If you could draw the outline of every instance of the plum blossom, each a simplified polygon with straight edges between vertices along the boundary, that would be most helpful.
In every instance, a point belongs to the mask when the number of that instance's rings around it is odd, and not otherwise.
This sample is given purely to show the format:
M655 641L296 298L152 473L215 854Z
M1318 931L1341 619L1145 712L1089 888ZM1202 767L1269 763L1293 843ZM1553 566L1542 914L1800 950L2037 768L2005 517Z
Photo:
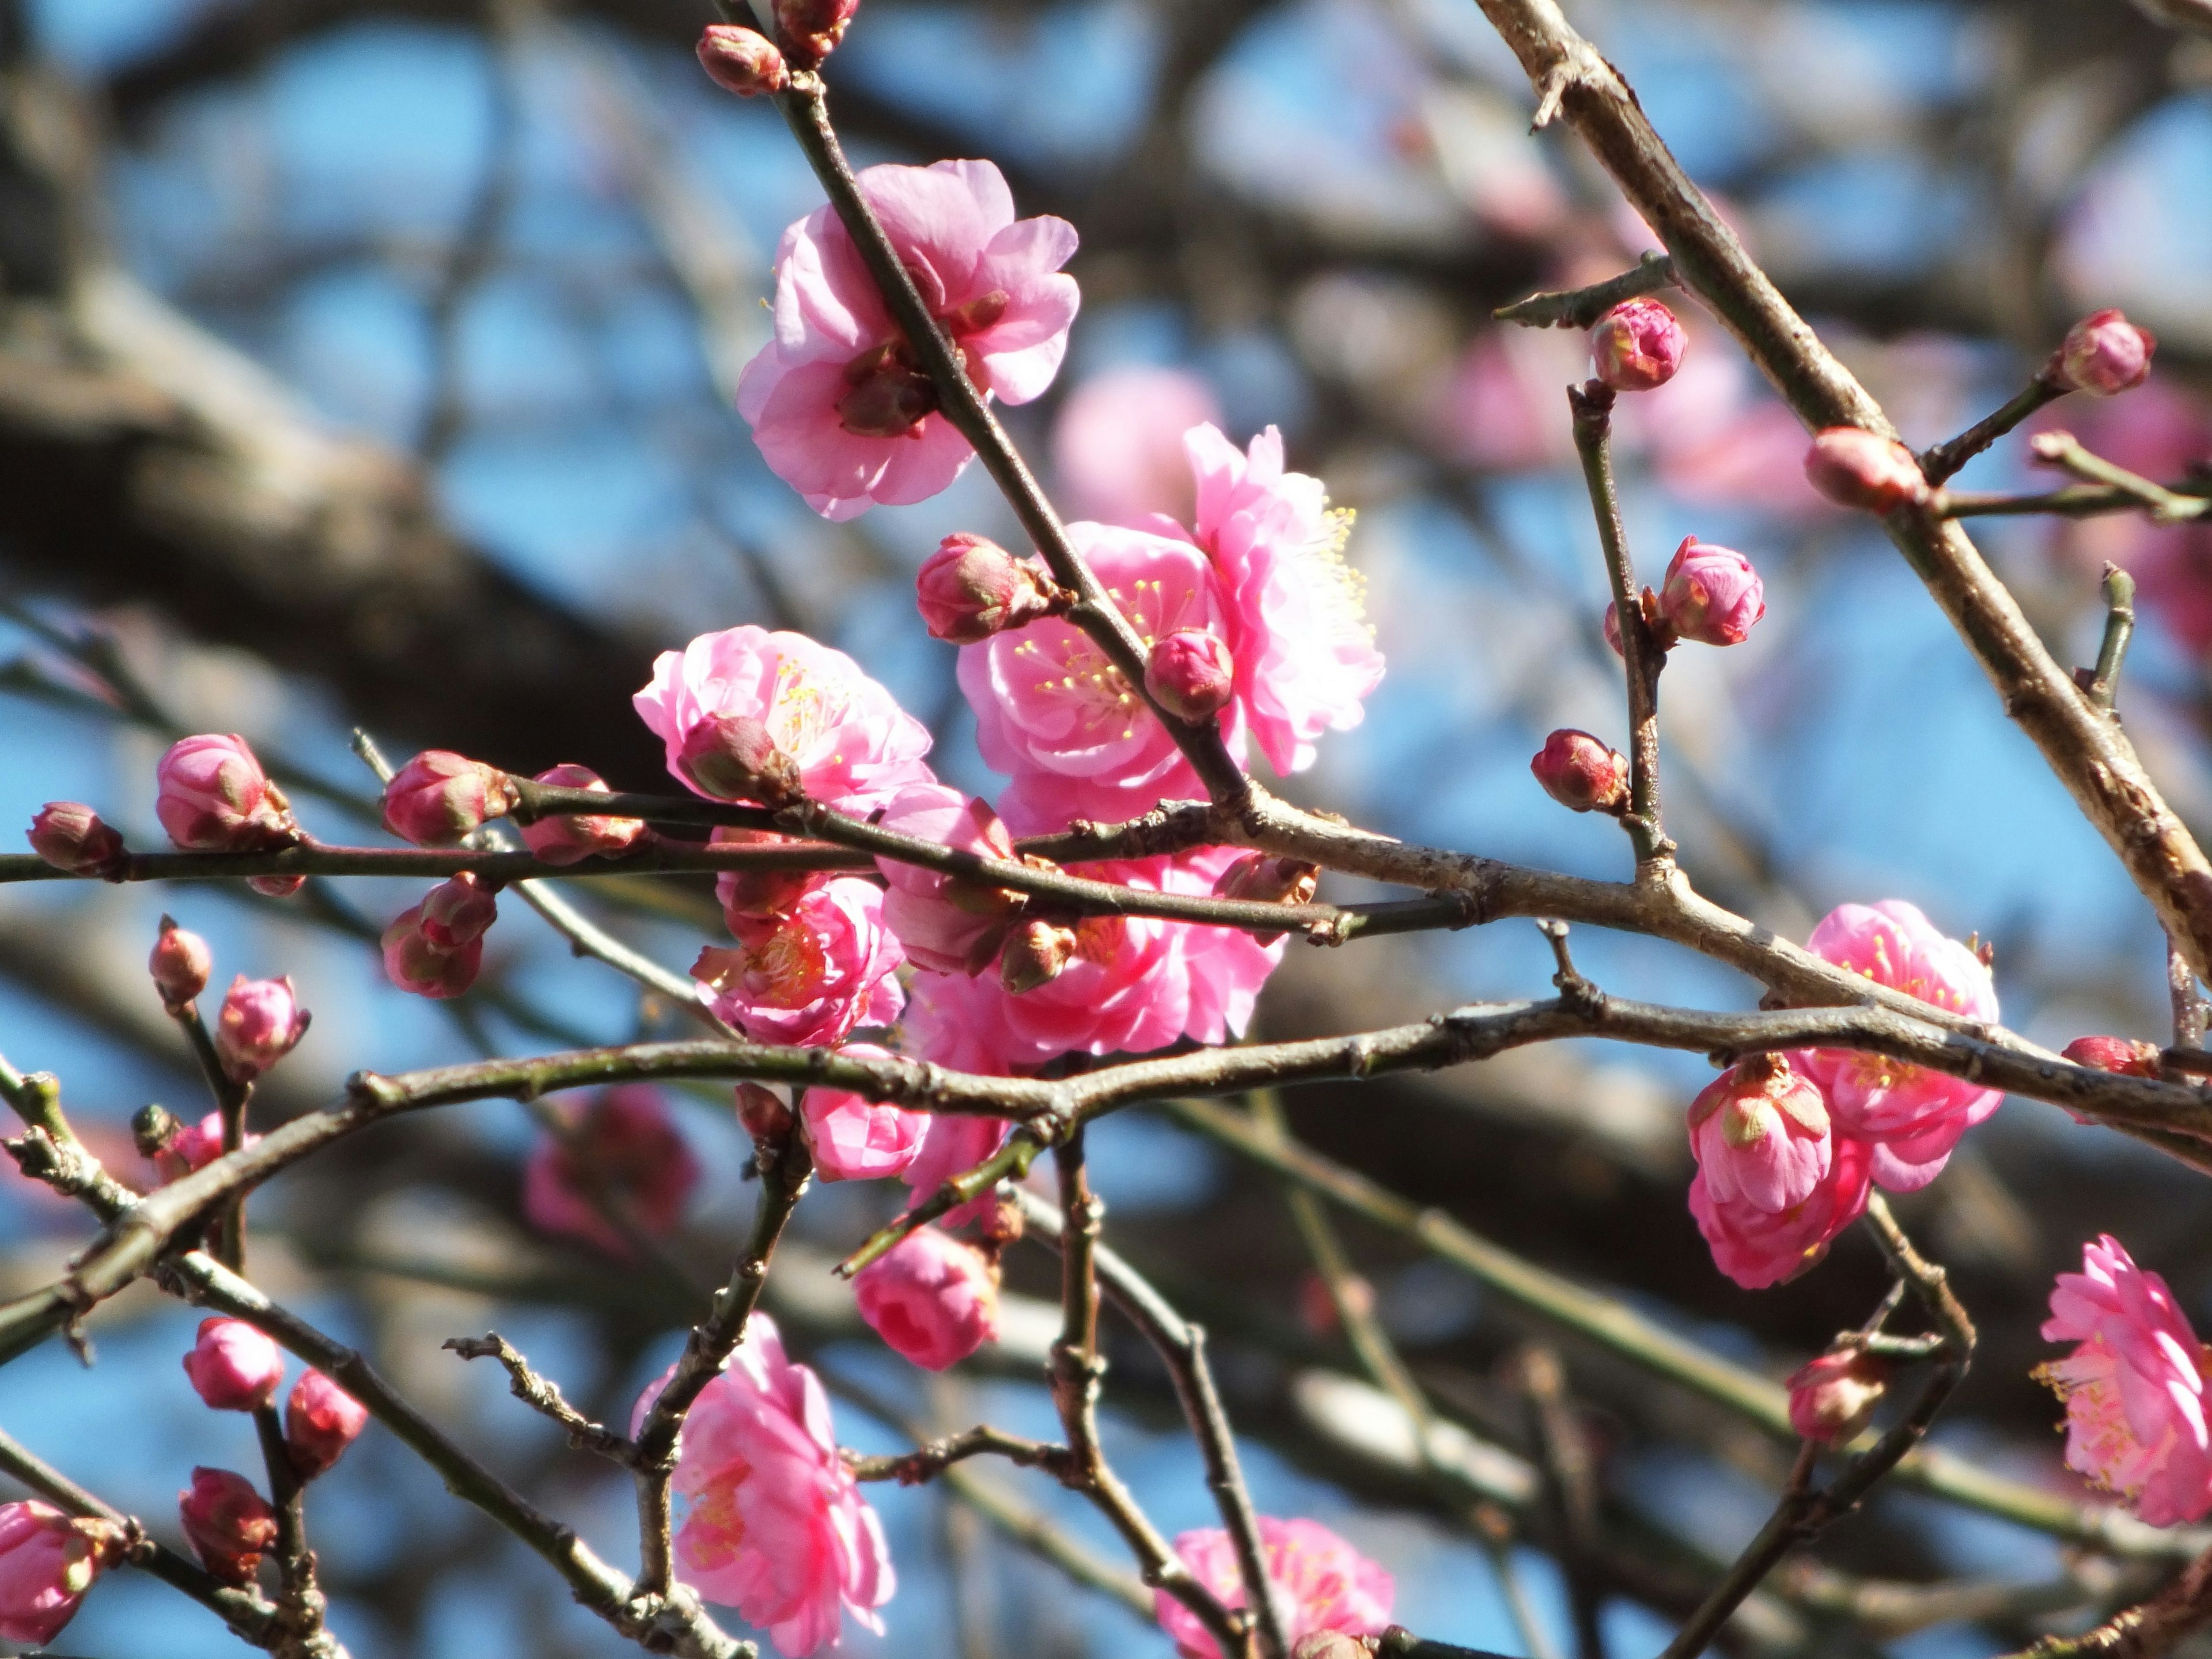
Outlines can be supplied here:
M851 1091L818 1085L805 1090L800 1109L817 1170L824 1181L877 1178L901 1175L915 1162L933 1120L930 1115L868 1100ZM853 1043L842 1051L856 1058L890 1058L888 1051L871 1043Z
M272 980L249 980L242 975L234 976L218 1015L213 1042L226 1073L234 1082L250 1083L275 1065L298 1043L308 1028L311 1014L300 1006L289 975Z
M1258 1516L1257 1529L1268 1581L1276 1588L1285 1621L1285 1636L1293 1645L1316 1632L1333 1631L1352 1637L1378 1636L1389 1624L1395 1583L1389 1572L1317 1522ZM1244 1607L1243 1589L1234 1546L1220 1528L1186 1531L1174 1540L1175 1553L1200 1583L1231 1610ZM1195 1614L1164 1590L1155 1591L1156 1614L1182 1659L1221 1659L1217 1643Z
M745 625L696 637L682 652L665 652L654 660L653 682L632 698L638 714L664 742L668 770L688 787L701 793L681 764L687 739L716 716L755 720L796 763L805 793L815 800L863 815L908 782L928 780L929 732L848 657L805 635Z
M0 1639L42 1648L70 1622L97 1575L120 1559L127 1540L122 1528L102 1520L74 1517L38 1500L19 1500L0 1504Z
M896 934L908 962L938 973L978 973L989 965L1004 939L1006 926L1023 902L1016 892L885 857L876 861L887 883L882 906L883 921ZM1018 855L1005 827L988 805L939 783L909 785L891 799L880 823L881 828L984 857L1013 862Z
M550 814L520 827L522 837L532 852L543 862L557 866L568 866L592 856L617 857L630 850L647 831L642 821L592 814ZM577 763L563 763L536 775L534 782L610 795L613 791L597 773Z
M1843 1050L1815 1050L1793 1056L1794 1062L1824 1093L1838 1134L1874 1141L1872 1175L1877 1183L1892 1191L1913 1191L1934 1180L1964 1131L1990 1116L2002 1101L2002 1091L1876 1054ZM1882 985L1978 1022L1996 1022L1999 1007L1989 968L1965 945L1945 936L1916 906L1893 899L1869 906L1847 903L1832 911L1815 927L1807 944L1813 954Z
M277 1526L274 1512L246 1478L230 1470L198 1467L192 1470L191 1488L179 1493L179 1520L185 1534L209 1572L227 1583L241 1586L252 1583L263 1555L277 1544Z
M2057 1275L2041 1335L2047 1340L2076 1343L2072 1353L2039 1367L2036 1375L2058 1392L2067 1409L2066 1464L2104 1488L2123 1496L2144 1522L2160 1527L2198 1520L2212 1509L2212 1434L2208 1434L2202 1346L2161 1275L2138 1267L2118 1241L2107 1234L2084 1246L2082 1272Z
M856 1275L854 1283L857 1304L864 1320L896 1353L926 1370L942 1371L997 1336L998 1271L977 1249L933 1227L923 1225Z
M163 1182L174 1181L202 1168L223 1154L223 1127L220 1112L209 1112L196 1124L180 1126L152 1158L157 1172ZM242 1146L250 1146L259 1141L258 1134L248 1133L242 1138Z
M194 1391L212 1409L251 1412L270 1404L286 1371L285 1359L274 1340L255 1327L234 1318L210 1317L199 1325L193 1349L184 1357L183 1365Z
M1763 1289L1796 1277L1818 1262L1831 1241L1865 1210L1874 1148L1863 1141L1837 1136L1828 1170L1805 1199L1779 1210L1765 1210L1741 1192L1725 1200L1713 1194L1702 1168L1690 1188L1688 1206L1721 1271L1745 1289Z
M826 206L787 228L777 249L774 337L742 372L736 400L769 466L827 519L850 520L872 505L921 501L948 486L974 455L970 445L939 411L937 388L893 319L835 209ZM1076 283L1060 270L1078 245L1074 228L1054 216L1016 220L1012 195L1000 170L988 161L942 161L925 168L884 164L860 173L860 188L979 392L1018 404L1039 397L1057 374L1078 303Z
M1891 1370L1887 1361L1856 1348L1820 1354L1787 1379L1790 1419L1793 1428L1804 1438L1833 1445L1848 1443L1865 1427L1885 1392Z
M1195 499L1183 435L1196 426L1222 422L1218 402L1203 379L1182 370L1143 366L1117 368L1083 380L1062 399L1052 433L1054 469L1070 511L1086 519L1130 526L1144 526L1154 514L1188 523Z
M166 751L157 767L156 816L174 844L187 850L255 851L292 846L303 839L283 791L270 780L246 740L237 734L198 734L180 740Z
M811 1369L788 1360L772 1318L756 1310L725 1370L707 1383L686 1419L672 1484L688 1505L674 1540L683 1580L707 1600L733 1607L747 1623L767 1632L785 1659L800 1659L838 1641L843 1613L879 1635L884 1626L876 1611L890 1601L896 1582L880 1522L839 1457L828 1399ZM633 1435L668 1379L666 1374L641 1395L633 1415Z
M884 923L884 891L866 881L850 877L834 879L803 895L787 917L748 925L738 933L738 945L703 949L691 972L714 992L714 1012L757 1041L806 1046L835 1044L858 1025L884 1026L896 1020L904 1000L894 974L902 960L898 939Z
M574 1133L568 1140L546 1133L536 1143L525 1165L523 1210L532 1224L547 1232L574 1237L621 1259L635 1254L629 1242L602 1214L592 1198L601 1194L621 1201L639 1229L650 1235L666 1234L678 1225L701 1173L699 1164L666 1109L659 1091L647 1085L630 1085L608 1088L573 1120Z
M283 1436L295 1470L303 1480L312 1480L333 1467L368 1424L368 1409L322 1371L311 1370L303 1374L289 1394L283 1418Z
M901 1176L910 1191L909 1209L931 1198L945 1182L978 1165L994 1154L1012 1131L1012 1124L1003 1120L968 1114L939 1114L930 1115L917 1152ZM980 1218L992 1200L988 1194L946 1212L939 1220L947 1228L958 1227ZM924 975L923 983L946 984L940 975Z
M1778 1054L1759 1054L1734 1066L1699 1093L1688 1112L1689 1137L1701 1180L1710 1199L1718 1205L1741 1200L1765 1212L1778 1212L1806 1200L1828 1171L1833 1154L1829 1121L1820 1091Z

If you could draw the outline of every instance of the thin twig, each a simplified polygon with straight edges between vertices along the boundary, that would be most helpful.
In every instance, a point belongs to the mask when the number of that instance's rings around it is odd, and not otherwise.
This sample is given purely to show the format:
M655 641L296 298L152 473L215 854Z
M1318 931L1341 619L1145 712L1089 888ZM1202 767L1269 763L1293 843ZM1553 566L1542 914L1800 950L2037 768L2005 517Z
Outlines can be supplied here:
M2082 686L2093 703L2109 712L2112 708L2119 677L2135 625L2136 585L2132 577L2113 562L2106 563L2101 589L2108 608L2095 667Z
M2148 1601L2125 1610L2088 1632L2075 1637L2047 1637L2008 1659L2157 1659L2212 1621L2212 1551L2193 1559L2172 1582Z
M592 1451L627 1466L634 1462L635 1448L627 1437L583 1414L568 1402L557 1384L532 1370L525 1356L494 1330L482 1338L450 1337L441 1346L466 1360L495 1358L509 1375L511 1394L559 1425L566 1431L570 1446Z
M2000 438L2066 392L2067 389L2045 373L2039 374L2020 392L1998 409L1954 438L1930 447L1917 458L1929 485L1939 487Z
M1530 1439L1535 1447L1549 1504L1555 1511L1559 1536L1559 1559L1567 1584L1579 1659L1606 1659L1601 1617L1605 1595L1600 1558L1600 1498L1596 1472L1587 1438L1575 1416L1563 1367L1553 1349L1539 1345L1523 1352L1518 1374L1528 1400Z
M1494 320L1534 327L1587 328L1621 302L1680 285L1671 257L1659 252L1646 252L1634 268L1604 282L1574 289L1540 292L1492 311Z
M2039 461L2059 467L2093 484L2105 485L2132 498L2148 511L2154 522L2171 524L2196 519L2212 510L2212 497L2179 494L2093 453L2067 431L2049 431L2039 434L2032 441L2031 452Z
M932 1440L907 1453L871 1456L845 1453L845 1464L857 1481L894 1481L902 1486L925 1484L946 1472L952 1465L972 1457L988 1455L1003 1457L1018 1467L1049 1468L1068 1455L1066 1448L1011 1434L985 1424Z

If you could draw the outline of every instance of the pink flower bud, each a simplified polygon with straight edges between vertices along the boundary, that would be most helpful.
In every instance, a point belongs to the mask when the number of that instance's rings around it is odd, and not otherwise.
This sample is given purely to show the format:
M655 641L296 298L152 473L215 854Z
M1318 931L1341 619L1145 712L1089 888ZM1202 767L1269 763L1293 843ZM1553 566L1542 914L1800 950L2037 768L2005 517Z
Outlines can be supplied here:
M1310 1632L1297 1640L1292 1649L1290 1659L1373 1659L1375 1650L1366 1639L1338 1630L1326 1629Z
M120 1559L127 1540L122 1529L103 1520L74 1517L37 1500L20 1500L0 1504L0 1640L42 1648L68 1624L98 1574Z
M788 1139L794 1120L791 1106L781 1097L759 1084L743 1082L735 1086L735 1109L739 1122L757 1146L778 1146Z
M1793 1428L1805 1439L1840 1445L1851 1440L1866 1426L1886 1389L1890 1368L1883 1360L1860 1351L1822 1354L1794 1374L1788 1381L1790 1417Z
M205 1404L213 1409L250 1412L271 1403L286 1370L285 1359L275 1342L258 1328L236 1318L210 1317L200 1324L194 1347L182 1363L192 1386Z
M430 890L422 902L420 929L425 940L434 950L456 951L478 941L496 919L496 903L493 894L484 889L473 872L462 872Z
M1631 771L1627 758L1589 733L1574 729L1559 729L1548 735L1543 749L1531 760L1531 771L1546 792L1555 800L1577 812L1623 811L1629 800Z
M224 1152L221 1113L210 1112L196 1124L179 1127L151 1157L162 1182L175 1181L207 1165ZM241 1147L252 1146L260 1137L249 1133L242 1138Z
M1856 428L1844 426L1827 428L1817 434L1804 460L1805 477L1820 493L1838 504L1885 514L1902 504L1924 501L1929 488L1913 455L1903 444Z
M235 1082L250 1083L291 1050L307 1030L311 1016L299 1005L290 978L250 981L241 975L234 977L223 1001L213 1041L227 1074Z
M1179 629L1158 640L1151 648L1145 673L1146 688L1161 706L1184 720L1195 721L1211 717L1229 702L1233 692L1234 665L1226 645L1216 636L1201 629Z
M2160 1076L2160 1049L2156 1043L2109 1036L2088 1036L2073 1040L2062 1052L2063 1057L2079 1066L2113 1073L2154 1079Z
M755 867L718 872L715 888L726 924L733 934L743 935L750 924L790 918L803 897L833 878L833 872L794 868ZM791 837L732 826L717 826L709 840L715 845L766 846L790 842Z
M674 1231L702 1173L698 1163L653 1087L626 1084L604 1091L578 1116L570 1117L575 1131L565 1139L545 1134L530 1154L525 1168L524 1212L532 1224L544 1231L575 1237L625 1260L635 1255L629 1242L604 1218L595 1200L614 1199L639 1229L655 1237Z
M582 814L547 816L520 828L524 842L541 861L557 866L571 865L590 856L616 857L630 850L645 833L647 826L637 819ZM563 763L536 775L536 783L611 794L610 787L595 772L574 763Z
M305 885L306 877L299 875L251 876L246 884L251 890L264 896L276 898L289 897Z
M742 97L781 92L788 83L788 72L782 55L773 43L752 28L725 24L707 25L696 46L697 58L711 79L723 88Z
M420 847L456 846L488 820L506 815L514 807L518 797L512 779L497 769L453 752L432 750L417 754L389 781L385 791L383 822L392 833Z
M1310 902L1317 891L1319 866L1289 858L1254 852L1241 858L1227 868L1212 887L1215 896L1261 902L1300 904Z
M27 836L33 850L47 864L74 875L100 876L118 870L127 855L121 835L104 822L92 808L79 802L46 803L34 817Z
M860 4L860 0L774 0L774 17L779 36L794 64L803 69L813 69L837 46Z
M687 730L678 762L684 774L701 792L715 799L755 800L774 807L792 804L804 798L799 770L793 757L779 748L765 725L749 716L710 714Z
M1655 389L1672 378L1680 366L1686 346L1686 334L1670 308L1654 298L1637 297L1623 302L1604 314L1591 331L1591 351L1596 378L1616 391L1639 392Z
M896 1353L927 1370L941 1372L996 1336L999 1293L998 1273L974 1247L925 1225L856 1275L853 1285L861 1317Z
M1078 935L1068 928L1042 921L1030 921L1014 931L1003 948L1000 958L1000 979L1006 991L1018 995L1050 983L1062 972L1077 951Z
M157 817L174 844L187 850L259 851L294 845L302 839L284 794L269 778L244 738L234 734L201 734L182 739L167 750L157 766Z
M2118 309L2104 309L2085 317L2070 328L2052 360L2048 374L2060 386L2102 397L2112 396L2141 385L2148 378L2156 343L2153 333L2132 323Z
M1743 1199L1766 1214L1779 1213L1802 1203L1827 1175L1832 1162L1831 1128L1826 1100L1819 1088L1778 1054L1762 1054L1748 1057L1727 1071L1700 1092L1690 1107L1687 1127L1691 1146L1707 1196L1718 1203Z
M1661 612L1680 638L1717 646L1741 644L1764 614L1763 585L1750 561L1736 551L1685 538L1668 565L1658 600Z
M242 1586L251 1583L258 1570L261 1555L276 1545L277 1528L274 1513L246 1478L228 1470L194 1468L190 1490L179 1493L179 1514L185 1534L209 1572L229 1584Z
M433 945L424 932L424 904L416 904L396 917L381 935L380 950L387 977L397 988L432 1000L447 1000L461 995L472 987L480 972L483 948L481 936L453 950L442 950Z
M149 959L149 971L167 1007L175 1011L193 1001L205 988L212 970L212 954L204 938L181 927L166 915L161 920L161 931Z
M939 397L933 380L914 362L902 345L886 344L866 352L847 365L843 376L848 387L833 405L841 428L860 437L896 438L914 435L915 425L939 408Z
M301 1480L312 1480L333 1466L363 1429L368 1419L368 1410L322 1371L309 1370L296 1382L286 1402L283 1433L295 1469Z
M931 636L956 645L971 644L1050 613L1055 589L1034 562L1019 560L993 541L965 532L946 536L937 550L923 563L917 579L917 605Z

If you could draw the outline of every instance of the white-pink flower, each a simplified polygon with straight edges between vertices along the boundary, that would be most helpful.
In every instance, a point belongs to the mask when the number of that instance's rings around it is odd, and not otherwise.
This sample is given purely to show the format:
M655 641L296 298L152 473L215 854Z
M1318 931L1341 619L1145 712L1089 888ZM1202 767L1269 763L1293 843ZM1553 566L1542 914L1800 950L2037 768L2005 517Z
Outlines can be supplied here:
M881 1523L839 1457L828 1400L812 1370L788 1360L772 1318L756 1310L725 1370L707 1384L685 1420L673 1485L688 1505L674 1540L683 1580L708 1601L733 1607L747 1623L767 1632L786 1659L800 1659L838 1641L845 1612L872 1632L883 1632L878 1610L890 1600L896 1583ZM633 1415L633 1434L668 1379L665 1374L641 1395Z
M744 369L736 400L768 465L827 519L849 520L872 505L919 502L947 487L972 458L972 448L939 410L937 390L884 305L880 294L834 209L826 206L787 229L777 251L774 338ZM990 161L942 161L925 168L886 164L861 171L858 182L929 309L962 355L966 373L980 391L1013 404L1031 401L1048 387L1058 370L1079 301L1075 281L1059 271L1078 246L1073 227L1050 216L1017 221L1010 190Z
M886 1026L896 1019L904 1000L894 973L902 961L898 941L883 922L884 891L866 880L848 877L832 880L803 895L787 916L745 927L735 948L708 947L693 965L693 976L713 988L716 1013L757 1041L805 1046L836 1044L857 1025Z
M696 637L680 652L664 652L654 660L653 682L632 698L639 715L664 741L668 770L688 788L698 792L679 763L686 739L696 727L716 716L757 720L798 766L805 792L812 799L864 815L908 782L928 780L929 732L846 654L798 633L768 630L749 624Z
M1316 1632L1334 1631L1352 1637L1378 1636L1389 1624L1395 1585L1390 1573L1317 1522L1259 1516L1257 1528L1267 1578L1276 1587L1286 1639L1293 1644ZM1235 1548L1224 1529L1204 1528L1182 1534L1175 1540L1175 1553L1201 1583L1232 1611L1246 1605ZM1183 1659L1221 1659L1218 1644L1196 1616L1164 1589L1155 1592L1157 1616Z

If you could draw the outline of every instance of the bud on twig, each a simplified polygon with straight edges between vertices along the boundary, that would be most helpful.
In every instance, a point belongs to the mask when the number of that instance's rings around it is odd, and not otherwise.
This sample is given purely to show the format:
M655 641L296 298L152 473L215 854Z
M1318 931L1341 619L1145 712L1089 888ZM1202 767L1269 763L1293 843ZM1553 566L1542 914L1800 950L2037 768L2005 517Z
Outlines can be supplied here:
M814 69L838 46L860 4L860 0L774 0L774 16L778 36L793 63L800 69Z
M1803 1438L1831 1445L1846 1443L1866 1426L1886 1389L1891 1369L1884 1360L1856 1349L1821 1355L1789 1378L1789 1412L1792 1425Z
M1146 689L1162 707L1182 720L1196 722L1211 717L1229 703L1233 692L1234 665L1226 645L1214 635L1201 629L1186 629L1170 633L1152 646L1145 673Z
M190 1004L204 990L212 971L212 954L205 940L196 933L182 928L166 914L161 918L161 931L149 959L149 971L167 1009L173 1014Z
M1817 434L1803 463L1807 478L1822 495L1838 504L1885 514L1902 504L1925 501L1930 489L1914 456L1903 444L1853 427L1832 427Z
M703 795L727 800L756 800L773 808L795 804L805 798L797 762L779 748L763 723L747 716L717 714L702 719L687 732L678 762L686 777Z
M2100 397L2112 397L2142 384L2148 377L2156 342L2150 331L2133 324L2118 309L2105 309L2091 313L2071 326L2045 373L2054 385Z
M1576 729L1559 729L1548 735L1543 749L1530 761L1531 772L1553 799L1577 812L1599 811L1617 814L1627 808L1630 797L1630 766L1626 757L1589 733Z
M791 1106L781 1097L757 1083L742 1082L736 1085L734 1104L739 1123L760 1150L768 1151L781 1148L789 1139L794 1120Z
M82 802L47 802L34 816L27 836L33 849L46 864L76 876L119 875L128 857L121 835Z
M369 1414L364 1407L320 1370L310 1370L302 1375L287 1399L283 1422L284 1436L295 1470L302 1480L313 1479L333 1466L365 1426Z
M736 25L716 24L705 27L696 48L697 58L710 78L725 89L744 98L781 92L787 86L789 76L783 55L772 42L754 29Z
M156 816L174 844L187 850L236 852L270 850L297 844L303 839L283 793L268 776L245 738L235 734L199 734L181 739L166 752L157 767Z
M453 752L433 750L416 755L391 779L386 788L383 820L389 831L418 846L438 847L456 846L488 820L504 816L514 808L519 796L513 781L501 770Z
M2061 1053L2063 1058L2082 1066L2113 1073L2154 1079L2160 1076L2160 1053L2158 1046L2147 1042L2110 1036L2087 1036L2070 1042Z
M1597 379L1616 391L1639 392L1655 389L1672 378L1680 366L1686 343L1684 331L1670 309L1655 298L1638 297L1622 302L1601 317L1591 332L1592 361Z
M208 1407L218 1410L252 1412L271 1403L287 1366L276 1342L255 1327L235 1318L210 1317L199 1325L193 1349L184 1357L183 1366L195 1391Z
M1764 614L1763 585L1750 561L1739 552L1685 538L1668 567L1657 604L1662 616L1677 637L1714 646L1741 644Z
M917 605L931 636L954 644L971 644L1056 611L1066 599L1035 561L1018 560L994 542L964 532L946 536L922 567L917 577Z
M225 1583L242 1586L251 1583L258 1570L261 1555L276 1545L277 1528L274 1513L246 1478L228 1470L194 1468L190 1490L179 1493L179 1515L185 1534L209 1572Z
M560 866L572 865L591 856L617 857L630 850L646 833L647 826L641 820L581 813L547 813L520 827L523 840L542 862ZM536 775L535 783L605 794L613 793L603 779L586 767L564 763Z
M1078 935L1067 927L1041 921L1030 921L1014 932L1005 945L1000 958L1000 980L1007 991L1018 995L1050 983L1063 971L1078 950Z
M272 980L249 981L242 975L235 976L222 1005L212 1040L226 1074L234 1082L251 1083L290 1051L306 1032L312 1016L300 1006L289 975Z

